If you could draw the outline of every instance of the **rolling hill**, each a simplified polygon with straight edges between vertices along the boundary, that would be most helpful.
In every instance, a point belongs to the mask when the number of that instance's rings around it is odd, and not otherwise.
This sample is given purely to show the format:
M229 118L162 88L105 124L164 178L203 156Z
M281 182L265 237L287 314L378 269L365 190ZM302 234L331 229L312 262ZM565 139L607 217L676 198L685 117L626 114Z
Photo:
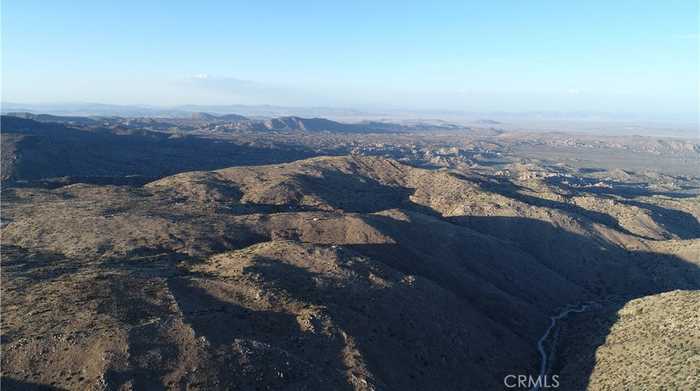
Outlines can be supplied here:
M217 389L266 387L274 389L501 389L505 374L535 372L539 364L536 343L555 310L573 303L617 297L636 298L676 289L700 289L700 261L693 251L678 250L699 245L695 238L664 246L626 230L611 215L515 191L505 191L449 171L420 169L379 157L316 157L290 163L181 173L139 186L103 186L78 184L52 189L11 188L3 191L3 373L6 384L45 384L63 388L107 387ZM588 378L590 368L572 368L569 377Z

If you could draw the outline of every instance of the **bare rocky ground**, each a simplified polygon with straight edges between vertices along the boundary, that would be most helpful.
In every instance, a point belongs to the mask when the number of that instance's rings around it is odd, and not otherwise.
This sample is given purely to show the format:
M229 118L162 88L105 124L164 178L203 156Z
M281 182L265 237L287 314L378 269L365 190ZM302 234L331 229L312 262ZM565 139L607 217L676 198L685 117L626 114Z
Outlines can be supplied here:
M3 189L2 270L2 387L15 390L39 385L62 389L362 389L502 389L505 374L537 372L536 340L547 326L548 316L567 304L612 297L640 298L669 290L700 290L700 197L676 188L684 179L655 179L656 187L638 185L636 174L613 172L567 177L576 169L514 164L494 173L457 164L451 169L421 169L382 157L348 156L315 158L284 164L181 173L139 186L69 185L53 189L11 188ZM596 366L560 364L563 378L580 388L606 383ZM590 355L602 341L580 347L571 357ZM681 313L668 306L657 317L674 320ZM641 327L652 327L653 320L633 319ZM603 346L600 355L617 354Z

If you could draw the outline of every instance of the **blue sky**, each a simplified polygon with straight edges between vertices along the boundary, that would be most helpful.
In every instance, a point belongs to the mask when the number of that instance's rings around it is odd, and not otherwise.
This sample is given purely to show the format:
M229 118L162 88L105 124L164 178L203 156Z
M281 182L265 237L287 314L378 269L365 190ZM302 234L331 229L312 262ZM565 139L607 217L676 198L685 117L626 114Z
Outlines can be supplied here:
M302 106L384 107L478 111L525 111L538 110L623 112L694 115L698 109L698 1L456 1L452 2L368 1L285 1L117 2L2 0L2 100L13 102L88 102L167 105L188 104L268 104Z

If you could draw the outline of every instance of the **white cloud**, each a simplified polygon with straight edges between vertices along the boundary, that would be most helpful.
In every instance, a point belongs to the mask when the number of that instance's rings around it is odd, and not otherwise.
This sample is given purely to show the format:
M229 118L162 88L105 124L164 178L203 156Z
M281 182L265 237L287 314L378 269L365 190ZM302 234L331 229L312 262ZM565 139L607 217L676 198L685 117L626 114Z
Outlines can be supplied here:
M203 73L190 76L179 82L184 87L190 88L188 93L195 93L209 97L213 100L218 100L224 102L237 102L251 104L268 104L295 105L316 104L326 100L324 96L319 96L313 92L302 88L275 83L261 82L236 78L228 76L224 76Z
M246 80L230 77L222 77L203 73L192 76L190 80L196 87L221 92L245 95L273 92L278 92L278 87L264 83L259 83L254 81Z

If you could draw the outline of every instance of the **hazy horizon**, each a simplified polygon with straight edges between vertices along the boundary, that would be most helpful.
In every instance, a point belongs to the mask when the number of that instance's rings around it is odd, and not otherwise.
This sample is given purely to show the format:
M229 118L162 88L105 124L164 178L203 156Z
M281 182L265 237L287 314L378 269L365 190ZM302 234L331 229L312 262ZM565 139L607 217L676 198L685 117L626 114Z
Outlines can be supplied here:
M2 102L101 102L109 104L166 106L195 105L260 105L364 109L479 112L599 112L698 122L698 4L693 1L651 4L592 2L573 4L556 2L481 4L444 3L438 6L398 3L307 4L270 3L265 5L214 3L204 5L172 2L165 13L161 6L137 3L95 4L88 2L2 2Z
M410 123L414 122L437 123L444 122L471 127L496 127L503 130L583 133L603 135L636 135L658 137L687 138L700 138L700 130L697 117L691 115L686 118L652 117L630 113L532 111L528 112L507 112L503 111L481 112L472 112L451 110L414 110L398 108L381 109L374 107L355 108L345 107L254 105L198 105L194 104L173 106L151 105L119 105L96 103L47 103L39 104L8 102L0 102L1 113L24 112L70 116L167 117L188 117L197 111L216 115L233 114L244 115L252 118L294 116L306 118L321 117L343 122L379 121L386 122Z
M315 112L325 116L344 115L355 115L361 117L390 116L417 118L439 117L446 120L450 118L477 119L489 119L485 117L516 118L536 118L545 120L558 119L576 120L635 121L641 123L663 122L698 126L700 119L697 113L647 113L575 110L564 111L550 110L523 110L519 111L491 110L428 109L416 107L358 105L287 105L265 104L202 104L196 102L172 105L141 103L120 103L77 101L49 102L26 102L0 101L1 112L26 111L41 114L68 115L72 114L91 115L102 115L100 111L112 112L116 115L128 115L130 110L145 109L154 113L171 111L184 113L198 112L208 112L214 114L240 114L240 111L252 113L268 111L272 113L286 112L290 115L303 115L302 113Z

